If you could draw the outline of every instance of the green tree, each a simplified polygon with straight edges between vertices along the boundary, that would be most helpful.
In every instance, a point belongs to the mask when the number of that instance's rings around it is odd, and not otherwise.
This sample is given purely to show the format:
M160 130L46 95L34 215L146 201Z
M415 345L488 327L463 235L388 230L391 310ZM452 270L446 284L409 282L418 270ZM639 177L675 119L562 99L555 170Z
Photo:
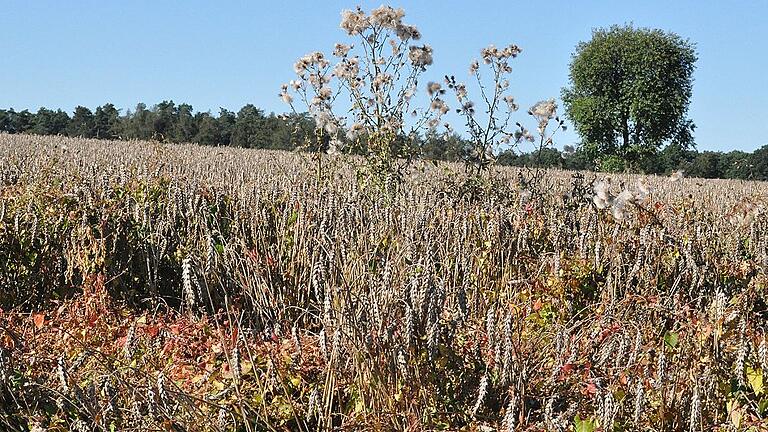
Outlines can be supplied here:
M220 114L219 112L218 122L220 133L220 143L224 145L234 145L232 138L234 133L237 117L235 113L224 108L220 108Z
M517 153L513 149L508 149L500 153L497 157L497 164L502 165L525 167L556 168L564 168L566 164L566 157L560 150L550 147L540 149L541 151L536 150L531 152Z
M687 170L689 165L696 158L696 152L688 149L677 143L670 143L658 154L658 168L655 172L659 173L668 174L678 170Z
M686 117L692 90L692 75L697 57L693 44L677 35L659 30L639 29L626 25L594 30L590 41L578 43L570 67L570 87L562 89L562 97L568 118L572 121L581 138L586 151L596 158L613 156L621 158L630 169L646 168L643 163L653 156L665 141L675 143L686 149L693 146L694 123Z
M12 116L12 110L8 110L0 109L0 132L12 132L11 128L13 119Z
M82 106L77 106L69 123L66 131L68 136L75 137L92 138L95 134L95 119L91 110Z
M129 138L145 140L152 138L153 132L153 125L154 113L147 109L146 103L138 103L133 113L127 113L127 117L124 121L125 138Z
M102 139L117 139L120 135L120 127L119 112L112 103L108 103L104 105L97 107L94 114L94 125L95 123L94 137Z
M594 161L587 152L580 148L570 153L564 153L564 161L563 165L565 169L572 170L595 170Z
M264 120L264 126L266 130L264 132L267 136L269 143L267 148L281 150L288 150L293 148L291 130L285 120L272 113Z
M457 161L461 160L463 149L468 145L459 135L455 133L445 136L429 130L425 137L420 141L422 158L437 160Z
M251 104L247 104L238 112L232 137L232 145L240 147L257 148L265 148L267 139L264 128L264 123L265 117L263 111Z
M751 165L752 173L754 174L753 179L757 180L761 180L765 181L768 180L768 145L766 145L752 153L751 158Z
M178 105L176 112L176 117L173 131L172 140L175 142L191 142L197 132L197 126L194 119L193 108L190 104L183 103Z
M194 122L196 126L196 133L193 139L193 141L199 144L212 146L221 144L221 132L219 124L216 118L211 115L209 111L204 113L197 113L194 117Z
M724 154L720 158L721 173L724 178L733 179L751 179L753 176L753 154L735 150ZM754 154L756 154L761 150L756 150Z
M164 101L154 106L153 131L153 138L162 141L172 141L174 129L178 118L178 110L173 101Z
M55 135L64 133L65 130L69 123L69 117L67 113L61 110L53 111L42 106L35 115L31 131L30 132L41 135Z
M721 169L721 160L722 152L704 151L697 154L695 158L686 172L689 176L705 178L719 178L723 176Z
M0 127L3 132L12 133L31 133L34 126L35 115L26 110L18 112L11 108L0 112Z

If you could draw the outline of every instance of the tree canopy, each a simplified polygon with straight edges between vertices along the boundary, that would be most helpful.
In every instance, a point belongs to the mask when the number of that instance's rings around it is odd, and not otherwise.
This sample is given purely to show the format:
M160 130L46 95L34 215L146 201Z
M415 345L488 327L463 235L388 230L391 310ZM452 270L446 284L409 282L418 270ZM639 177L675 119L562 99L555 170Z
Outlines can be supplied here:
M640 29L627 25L593 30L591 41L578 43L570 65L570 87L563 88L562 95L567 117L572 121L586 151L594 158L620 158L631 170L654 171L646 164L665 142L676 144L686 149L694 145L693 138L694 123L686 117L692 92L692 76L697 56L693 44L673 33L649 29Z

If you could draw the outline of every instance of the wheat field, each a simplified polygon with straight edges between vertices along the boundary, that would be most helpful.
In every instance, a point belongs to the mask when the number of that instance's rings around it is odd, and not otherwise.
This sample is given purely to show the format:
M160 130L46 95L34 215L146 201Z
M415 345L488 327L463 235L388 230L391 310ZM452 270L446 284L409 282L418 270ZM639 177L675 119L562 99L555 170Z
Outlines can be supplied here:
M325 171L318 177L312 155L300 153L2 134L0 146L0 429L12 431L280 430L663 431L767 430L768 310L768 184L736 181L546 171L532 184L529 171L495 167L492 190L470 196L457 191L465 169L460 164L417 162L398 196L385 197L360 189L349 159L324 157ZM614 201L610 209L600 199L607 195ZM633 193L618 210L616 201Z

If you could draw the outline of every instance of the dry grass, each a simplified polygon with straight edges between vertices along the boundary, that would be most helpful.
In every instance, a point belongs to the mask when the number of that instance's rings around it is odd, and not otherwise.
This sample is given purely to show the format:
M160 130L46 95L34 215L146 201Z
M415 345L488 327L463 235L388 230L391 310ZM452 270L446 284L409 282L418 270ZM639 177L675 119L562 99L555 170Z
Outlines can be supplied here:
M591 173L582 178L567 172L547 171L538 187L523 190L518 180L526 174L510 169L497 170L494 188L477 200L461 199L451 186L462 178L463 167L446 164L417 166L400 196L390 201L358 190L353 168L331 169L332 179L318 182L313 165L299 154L139 142L109 142L47 137L0 135L0 344L1 420L5 430L270 430L524 430L528 431L613 430L765 430L768 401L762 375L767 368L766 328L768 320L768 222L765 183L715 180L648 178L652 191L618 220L592 203ZM613 176L613 189L636 184L637 176Z

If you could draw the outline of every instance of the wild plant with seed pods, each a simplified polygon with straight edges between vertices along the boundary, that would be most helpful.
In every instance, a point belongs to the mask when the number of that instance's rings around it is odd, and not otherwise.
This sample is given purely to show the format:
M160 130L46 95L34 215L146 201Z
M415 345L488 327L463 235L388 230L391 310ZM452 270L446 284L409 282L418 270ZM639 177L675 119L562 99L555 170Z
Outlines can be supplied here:
M519 107L518 103L510 92L510 83L512 68L510 64L523 50L515 44L511 44L501 49L491 45L479 51L482 61L472 60L469 69L470 80L468 84L452 75L445 75L445 84L455 97L457 105L456 112L464 121L465 130L469 138L463 151L462 158L468 171L473 173L464 184L450 184L449 189L453 188L461 195L476 197L500 186L492 177L496 154L503 148L508 147L516 148L523 142L534 143L537 139L520 121L512 122L512 117ZM534 118L537 123L538 140L537 149L539 158L543 149L553 144L554 133L565 128L564 121L556 115L557 107L554 99L539 101L528 110L528 114ZM541 172L537 166L537 170L527 170L524 174L520 196L529 195L536 186ZM556 126L552 129L550 124L554 119Z
M403 23L404 11L387 6L382 6L367 13L360 9L343 11L340 27L354 40L352 44L336 43L331 58L318 51L303 56L293 65L297 78L282 86L280 97L296 112L296 103L301 103L313 118L317 127L319 137L328 137L327 153L332 155L346 149L363 154L365 163L357 173L361 184L375 186L386 192L391 192L402 182L409 164L417 155L413 144L419 132L427 128L434 128L445 111L416 106L412 103L419 90L419 78L433 62L433 51L429 45L416 43L421 39L421 33L415 26ZM428 107L440 103L439 92L430 91Z

